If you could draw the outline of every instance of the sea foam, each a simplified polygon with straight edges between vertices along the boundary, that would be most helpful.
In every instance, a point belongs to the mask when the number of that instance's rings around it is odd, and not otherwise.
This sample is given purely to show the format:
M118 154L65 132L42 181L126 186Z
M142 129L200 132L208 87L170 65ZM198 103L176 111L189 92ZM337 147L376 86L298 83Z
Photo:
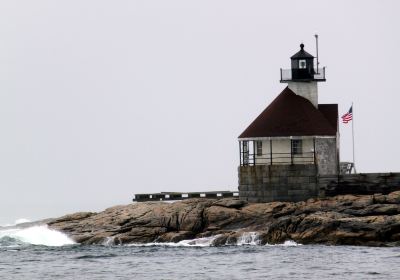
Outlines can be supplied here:
M287 240L283 243L279 244L266 244L266 246L275 246L290 247L294 247L304 245L302 244L294 242L296 241L291 240Z
M237 241L237 245L260 245L261 242L260 242L258 233L254 232L244 232L241 236Z
M22 218L19 219L17 219L14 224L15 225L26 223L32 222L28 219Z
M143 243L145 244L137 243L129 244L126 246L144 247L153 246L174 247L210 247L215 239L220 235L216 235L214 236L206 237L187 240L183 240L175 243L176 242L159 242Z
M17 219L14 223L0 224L0 228L4 227L8 227L15 226L20 224L32 222L28 219L24 218L19 218L21 219Z
M14 245L27 244L37 245L54 246L59 246L75 244L76 243L65 234L55 230L49 229L47 225L38 225L34 226L25 228L11 227L13 228L2 228L0 231L0 247L2 243L1 241L7 240L7 245L12 246L13 244L10 245L11 241L14 241Z
M140 243L135 243L126 245L126 246L143 247L155 246L166 247L210 247L214 245L214 240L218 238L221 235L216 235L208 237L191 239L189 240L183 240L179 242L162 242ZM257 232L243 232L241 236L237 240L236 244L226 243L225 246L256 246L261 245L261 241ZM287 240L283 243L279 244L266 244L266 246L272 246L293 247L303 245L291 240ZM114 244L108 237L102 245L109 245Z

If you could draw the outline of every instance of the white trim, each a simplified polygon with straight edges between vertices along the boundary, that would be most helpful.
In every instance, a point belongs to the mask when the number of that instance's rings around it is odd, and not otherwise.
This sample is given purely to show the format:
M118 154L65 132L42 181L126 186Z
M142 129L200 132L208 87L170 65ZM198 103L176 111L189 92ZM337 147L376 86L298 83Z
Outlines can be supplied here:
M304 139L323 138L337 138L337 136L320 136L314 135L316 136L291 136L267 137L263 137L245 138L238 138L239 141L254 141L271 140L275 140L294 139Z

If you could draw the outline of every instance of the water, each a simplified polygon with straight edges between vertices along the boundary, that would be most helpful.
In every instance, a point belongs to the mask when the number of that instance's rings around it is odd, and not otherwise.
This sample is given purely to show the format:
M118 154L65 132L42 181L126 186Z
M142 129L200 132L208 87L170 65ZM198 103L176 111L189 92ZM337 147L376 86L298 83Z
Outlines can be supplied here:
M400 272L400 247L385 248L341 246L301 245L289 240L283 244L259 246L257 234L251 232L243 234L236 246L211 247L213 238L182 241L178 243L165 243L136 244L121 246L100 245L94 246L86 246L75 244L66 235L50 230L45 226L17 227L11 228L0 228L0 279L123 279L291 279L397 279Z

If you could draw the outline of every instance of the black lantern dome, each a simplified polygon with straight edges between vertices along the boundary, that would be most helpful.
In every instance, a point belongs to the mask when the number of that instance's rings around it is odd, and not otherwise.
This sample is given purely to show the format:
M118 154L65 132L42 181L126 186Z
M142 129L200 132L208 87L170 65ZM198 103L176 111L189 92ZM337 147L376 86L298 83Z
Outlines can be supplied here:
M304 50L304 44L300 44L300 51L293 55L291 58L292 80L296 80L313 79L315 71L314 70L314 56L308 53Z
M325 81L325 69L314 69L314 56L310 54L304 50L304 46L303 42L300 46L300 50L291 57L291 69L281 69L281 82L290 82L288 81L297 82L321 81Z

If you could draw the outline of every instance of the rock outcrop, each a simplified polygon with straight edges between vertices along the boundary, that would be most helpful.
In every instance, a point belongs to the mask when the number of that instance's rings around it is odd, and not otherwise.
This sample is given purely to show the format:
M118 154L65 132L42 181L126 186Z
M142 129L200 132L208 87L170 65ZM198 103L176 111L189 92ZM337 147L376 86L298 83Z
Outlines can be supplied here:
M64 216L48 222L49 227L59 230L67 234L77 242L85 244L119 244L156 242L177 242L181 240L217 235L213 245L236 244L237 240L246 232L257 232L260 244L282 243L286 240L292 240L304 244L317 243L321 244L344 245L393 246L400 246L400 190L386 195L379 194L358 196L354 195L345 195L322 199L310 199L304 202L293 203L289 202L249 203L234 198L217 200L207 199L189 199L172 203L160 202L144 202L121 206L116 206L99 213L82 212Z

